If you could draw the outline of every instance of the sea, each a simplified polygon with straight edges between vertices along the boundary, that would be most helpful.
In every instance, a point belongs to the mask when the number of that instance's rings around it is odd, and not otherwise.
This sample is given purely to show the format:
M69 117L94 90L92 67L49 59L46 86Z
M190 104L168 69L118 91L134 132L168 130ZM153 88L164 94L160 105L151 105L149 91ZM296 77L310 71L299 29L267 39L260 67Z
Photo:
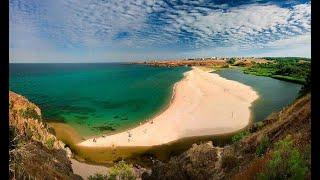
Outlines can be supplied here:
M44 121L65 123L71 126L83 137L89 137L102 134L110 134L125 130L138 125L151 118L165 109L168 105L172 96L173 88L174 84L183 78L183 74L192 69L189 67L177 67L173 68L163 67L153 67L141 64L115 63L84 63L36 64L32 63L26 64L15 63L9 65L9 90L13 91L26 97L32 102L39 106L42 111ZM231 80L235 80L248 85L258 92L260 98L254 102L251 108L253 121L260 121L267 117L270 113L278 111L295 100L300 89L301 85L266 77L245 74L239 69L229 68L215 72L221 76Z
M162 67L152 67L144 65L119 63L104 63L72 64L63 63L59 64L9 64L9 70L10 74L9 89L28 98L32 102L39 106L42 111L43 119L47 121L66 123L71 126L80 134L85 137L88 137L104 133L104 134L113 133L135 126L142 122L147 120L163 110L169 103L172 95L172 91L174 84L183 78L183 73L191 69L187 67L170 68Z

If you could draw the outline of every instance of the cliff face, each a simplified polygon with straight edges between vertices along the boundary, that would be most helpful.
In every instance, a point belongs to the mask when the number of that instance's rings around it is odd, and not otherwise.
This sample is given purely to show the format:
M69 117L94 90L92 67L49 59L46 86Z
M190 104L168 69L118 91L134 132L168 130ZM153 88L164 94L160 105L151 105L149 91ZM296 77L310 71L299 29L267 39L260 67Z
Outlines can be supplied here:
M281 111L270 116L265 121L253 124L247 131L247 135L241 139L223 147L214 147L210 142L205 144L195 145L181 155L171 158L168 163L158 162L152 169L152 174L143 176L144 179L257 179L265 177L278 178L283 179L297 177L310 179L311 141L311 96L309 93Z
M41 111L36 105L30 102L24 97L13 92L9 92L9 127L10 133L9 137L10 143L9 149L10 159L9 165L10 179L82 179L77 175L73 174L70 161L68 157L71 153L70 149L66 148L63 142L59 141L50 131L44 122L42 122Z

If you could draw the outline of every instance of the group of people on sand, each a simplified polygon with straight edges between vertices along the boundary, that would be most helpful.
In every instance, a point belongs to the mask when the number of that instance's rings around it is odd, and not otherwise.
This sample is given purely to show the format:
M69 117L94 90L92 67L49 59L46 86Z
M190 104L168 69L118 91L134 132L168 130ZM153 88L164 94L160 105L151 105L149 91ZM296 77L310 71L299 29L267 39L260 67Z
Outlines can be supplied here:
M132 135L130 131L127 131L128 135L128 141L129 143L132 139ZM145 135L146 134L147 130L148 129L144 129L143 131ZM97 139L95 138L93 138L93 142L97 142ZM153 124L155 122L152 120L151 119L150 124ZM140 121L140 126L142 124ZM106 137L104 135L101 137Z
M132 135L130 131L127 131L128 135L128 142L130 142Z

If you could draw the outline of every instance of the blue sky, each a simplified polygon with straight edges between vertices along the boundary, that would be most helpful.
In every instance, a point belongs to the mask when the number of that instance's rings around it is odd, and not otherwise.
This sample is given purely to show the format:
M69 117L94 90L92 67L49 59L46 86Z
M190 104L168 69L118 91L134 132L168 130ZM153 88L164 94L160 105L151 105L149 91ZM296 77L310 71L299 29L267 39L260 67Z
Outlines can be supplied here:
M105 62L194 57L227 56L294 56L311 57L311 1L300 0L281 1L254 0L200 0L196 1L188 0L171 1L167 0L96 0L92 1L72 0L9 0L9 48L10 62Z

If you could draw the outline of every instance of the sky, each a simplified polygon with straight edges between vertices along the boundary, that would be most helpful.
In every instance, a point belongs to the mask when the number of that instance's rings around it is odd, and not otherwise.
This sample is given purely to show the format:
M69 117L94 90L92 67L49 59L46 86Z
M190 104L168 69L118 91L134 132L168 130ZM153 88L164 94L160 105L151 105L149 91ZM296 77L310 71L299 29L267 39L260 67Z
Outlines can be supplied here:
M251 56L261 57L270 56L288 56L311 57L311 2L306 0L282 0L278 1L262 0L177 0L91 0L9 0L9 62L108 62L182 58L209 57L216 56L220 57Z

